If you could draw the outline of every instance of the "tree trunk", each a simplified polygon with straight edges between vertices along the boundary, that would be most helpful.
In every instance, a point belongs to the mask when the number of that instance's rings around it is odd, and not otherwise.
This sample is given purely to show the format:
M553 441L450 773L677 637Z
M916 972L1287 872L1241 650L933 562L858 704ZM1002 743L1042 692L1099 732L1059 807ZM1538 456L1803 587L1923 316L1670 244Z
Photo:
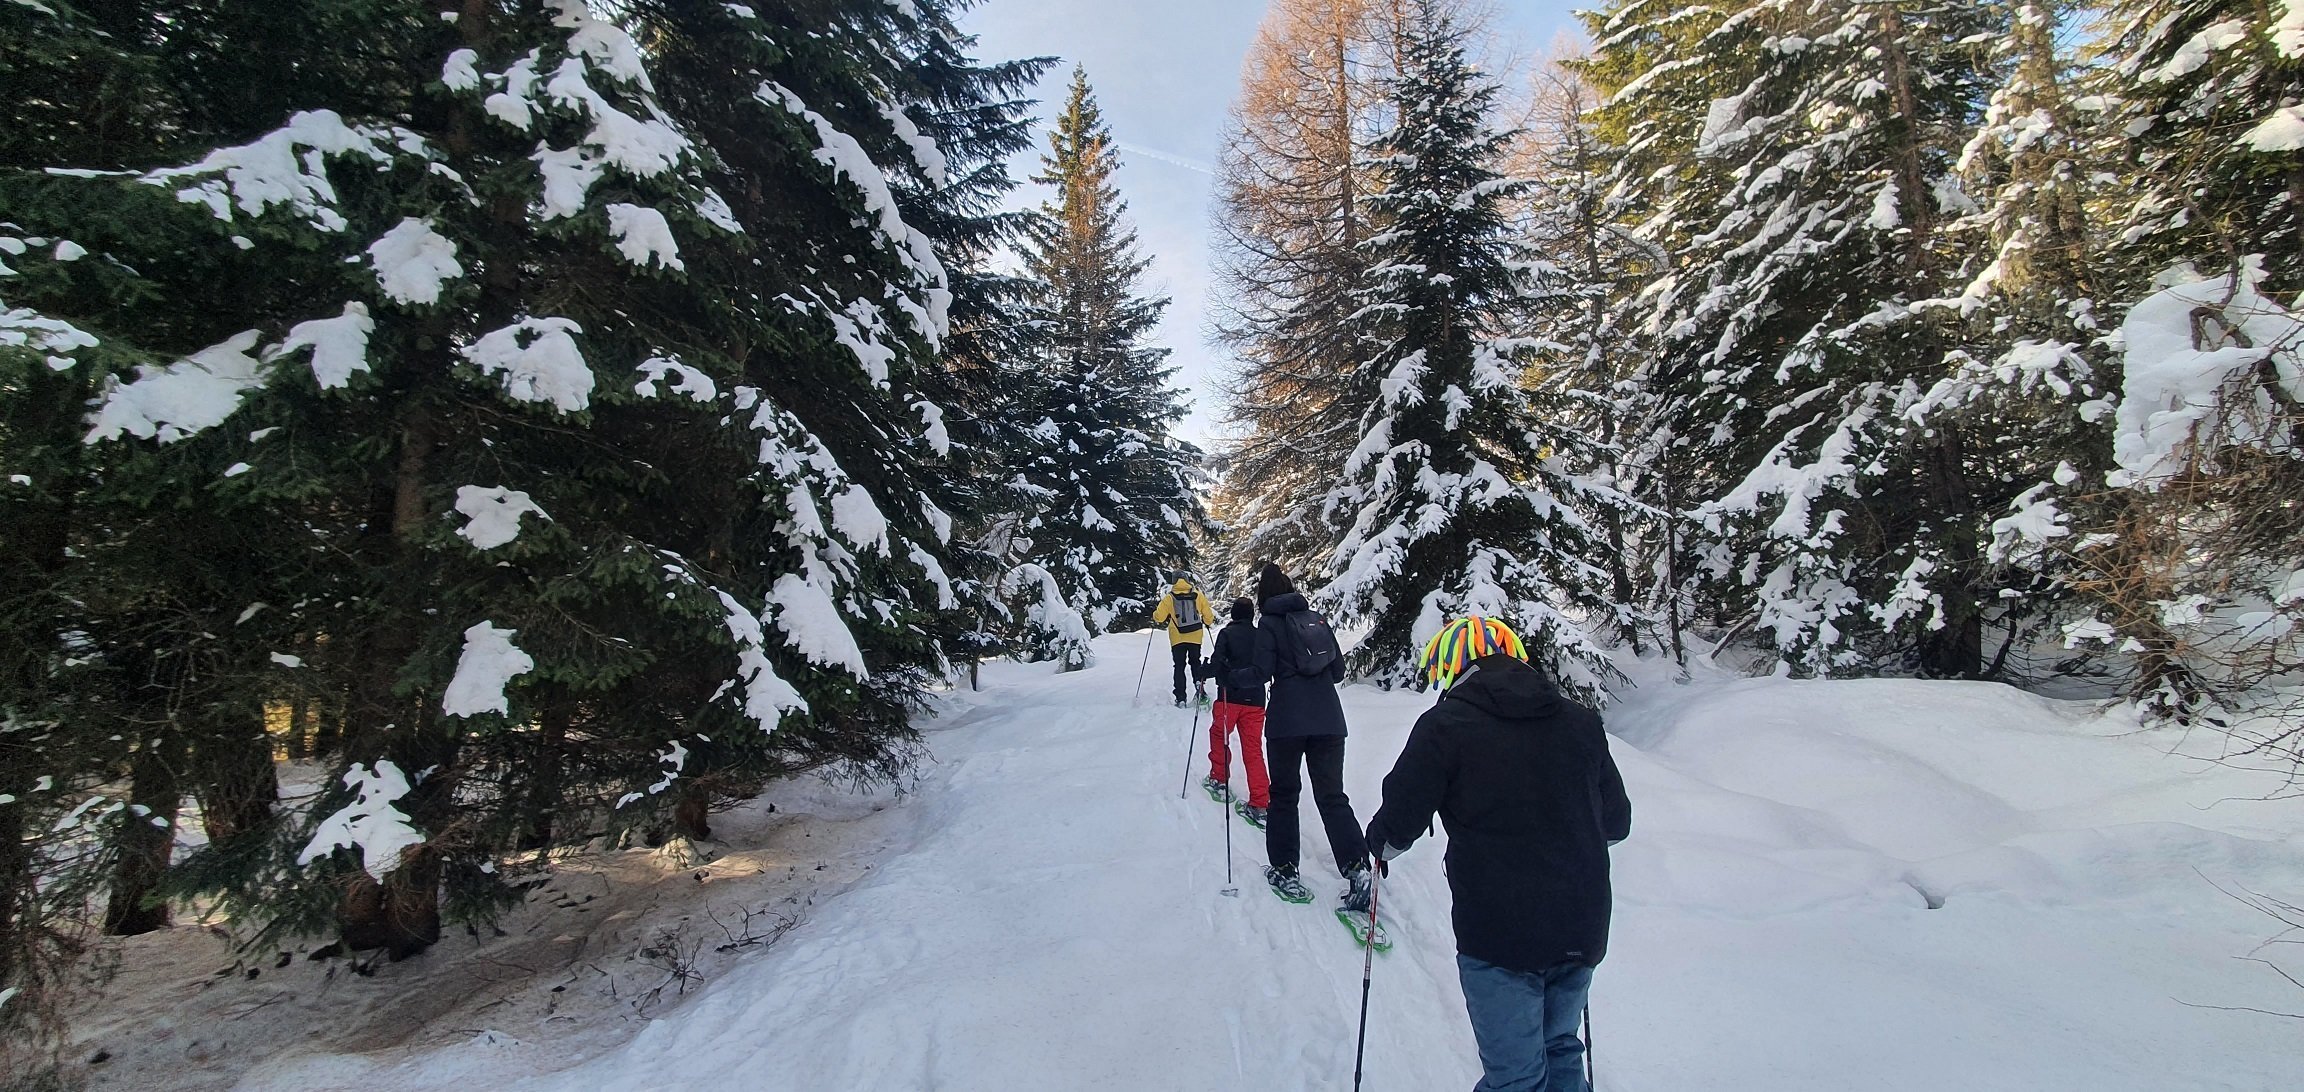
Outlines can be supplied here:
M32 901L35 880L31 873L31 854L26 838L23 792L30 786L8 783L6 787L17 791L10 803L0 803L0 991L16 986L31 948L30 940Z
M675 833L695 841L705 841L712 838L708 815L712 796L710 790L684 779L679 790L679 797L673 809L673 824Z
M555 821L563 803L561 797L565 763L566 737L573 718L573 703L565 697L556 697L543 704L539 714L540 733L528 804L528 842L531 848L547 850L553 843Z
M392 869L381 883L365 873L354 877L339 908L343 944L351 951L384 949L394 961L419 953L438 941L441 931L439 895L441 869L438 853L429 844L406 850L399 867ZM371 867L383 867L383 862L370 862Z
M170 922L169 906L153 896L170 863L182 789L183 737L172 725L157 730L140 745L132 762L130 807L117 817L113 846L115 857L103 929L108 935L134 936L165 928Z
M1984 664L1983 613L1973 588L1983 558L1973 514L1974 500L1965 475L1965 444L1960 426L1945 422L1927 451L1930 516L1940 521L1946 570L1936 573L1933 585L1942 603L1942 627L1920 642L1924 671L1936 678L1974 679L1982 677Z
M213 845L222 846L251 832L270 828L279 794L277 773L261 707L251 706L222 711L217 722L202 733L195 757L198 782L196 790L202 803L204 829Z

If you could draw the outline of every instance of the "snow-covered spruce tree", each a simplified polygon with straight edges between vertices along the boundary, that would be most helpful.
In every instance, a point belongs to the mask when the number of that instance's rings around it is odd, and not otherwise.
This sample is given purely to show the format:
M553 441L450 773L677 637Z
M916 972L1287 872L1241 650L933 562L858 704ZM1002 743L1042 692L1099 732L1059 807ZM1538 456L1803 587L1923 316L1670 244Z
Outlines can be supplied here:
M1168 431L1184 412L1166 364L1167 350L1145 344L1168 301L1137 294L1145 267L1114 180L1119 158L1083 71L1076 71L1035 180L1056 190L1032 226L1022 259L1033 284L1023 313L1030 333L1023 364L1039 375L1021 409L1028 443L1017 469L1025 489L1037 500L1020 526L1019 558L1048 573L1067 604L1085 618L1089 635L1146 618L1169 572L1191 563L1190 525L1199 518L1199 503L1189 484L1199 453Z
M277 501L291 517L257 530L307 545L306 596L235 607L326 639L317 663L268 662L274 674L319 673L342 706L343 787L319 805L328 822L210 857L200 877L254 921L307 929L341 915L351 940L407 951L436 936L443 889L455 911L480 913L500 888L494 855L603 821L640 822L676 801L684 825L698 830L713 786L832 760L887 771L903 760L904 708L920 675L940 665L927 617L949 603L936 556L942 515L917 492L919 452L935 448L935 410L909 383L942 334L947 285L930 246L901 220L887 177L929 157L881 107L898 82L897 9L861 2L813 21L716 5L628 6L623 26L559 1L459 7L452 22L425 4L388 8L414 44L376 79L305 88L283 129L190 156L186 167L72 181L125 208L165 204L207 242L137 266L151 283L130 304L181 299L220 279L236 291L185 329L140 326L130 306L101 297L65 310L92 332L74 367L97 368L115 325L150 335L141 372L107 387L88 436L104 451L182 452L201 461L198 488ZM349 838L339 807L358 797L377 838Z
M1571 425L1594 440L1592 477L1627 497L1642 497L1650 507L1635 515L1615 495L1586 514L1601 530L1607 548L1593 561L1608 572L1614 637L1638 651L1650 630L1670 539L1660 522L1666 502L1654 449L1631 446L1654 435L1639 427L1651 409L1650 395L1640 378L1649 361L1649 342L1629 319L1627 304L1654 274L1655 250L1635 237L1609 192L1613 150L1594 129L1590 115L1598 100L1590 84L1568 66L1550 65L1536 75L1533 119L1514 173L1529 180L1524 195L1528 242L1548 291L1533 302L1532 325L1548 334L1526 357L1539 416Z
M757 515L736 515L718 533L733 533L732 555L774 577L768 600L788 634L807 632L791 646L819 665L796 681L811 710L778 732L772 769L837 759L886 774L904 762L911 737L905 721L925 676L944 667L936 635L957 628L941 616L958 605L946 563L953 518L938 502L951 451L943 407L929 396L939 377L930 368L950 329L951 279L936 242L909 220L902 194L940 191L951 179L951 161L912 116L935 92L913 76L920 40L940 34L933 8L856 1L824 9L790 5L672 5L681 47L661 46L666 89L728 172L719 184L757 249L730 278L749 317L740 399L760 393L743 442L754 449L753 487L775 519L775 535L756 533ZM805 588L817 597L812 606L790 598Z
M1940 377L1951 345L1942 315L1922 306L1944 274L1943 211L1962 202L1951 173L1992 77L1975 45L2000 33L2005 9L1969 3L1866 4L1842 0L1758 0L1695 29L1655 4L1625 4L1656 24L1601 40L1598 59L1616 79L1604 116L1629 149L1618 179L1630 207L1655 207L1642 232L1670 255L1675 269L1650 291L1647 323L1658 332L1659 447L1691 471L1681 495L1696 501L1707 532L1691 557L1705 593L1727 618L1758 626L1803 670L1849 669L1904 655L1930 674L1971 676L1981 672L1984 621L1998 591L1985 557L1989 524L2007 511L1979 492L1974 439L1957 419L1911 422L1912 403ZM1606 57L1615 48L1634 54L1639 66Z
M2094 576L2093 547L2075 549L2114 517L2115 500L2103 486L2110 463L2109 426L2118 368L2107 352L2097 299L2103 287L2101 234L2092 207L2104 184L2092 162L2103 150L2101 111L2077 94L2071 60L2057 43L2078 9L2060 0L2010 0L1999 4L1992 73L1998 85L1958 160L1942 235L1948 263L1935 299L1919 304L1946 322L1947 356L1934 382L1903 412L1903 420L1920 429L1951 427L1965 437L1966 477L1975 498L1975 534L1988 545L1978 567L1979 585L1997 587L1996 634L1982 666L1987 675L2035 674L2026 656L2085 593Z
M2180 261L2234 266L2251 253L2264 255L2265 286L2275 294L2294 292L2304 275L2304 177L2297 167L2304 144L2304 9L2282 0L2119 0L2104 7L2106 34L2095 88L2122 126L2132 178L2115 210L2127 214L2117 221L2111 256L2123 262L2131 283L2144 282Z
M250 602L287 603L317 588L298 585L313 559L302 522L236 475L238 441L136 447L86 444L88 403L174 346L200 346L226 337L254 312L279 317L298 275L334 278L333 269L252 262L163 189L43 172L41 166L101 168L124 178L277 123L265 97L347 85L350 95L374 93L404 29L364 11L298 9L257 19L156 0L83 11L70 4L0 11L0 80L17 112L0 152L0 249L14 265L0 272L0 463L12 488L0 494L0 552L23 560L0 585L0 645L11 653L0 686L0 721L7 722L0 788L1 861L0 896L0 947L25 961L0 972L0 990L25 986L18 1013L44 1004L42 982L10 979L17 970L37 975L53 948L43 944L101 901L97 922L111 932L138 933L167 921L163 890L181 804L197 797L214 844L270 824L275 793L261 705L289 677L267 654L286 647L282 610L251 612ZM232 36L254 22L299 50L255 50ZM191 402L227 398L231 379L218 379L176 392ZM235 84L254 51L282 66L253 85ZM43 879L37 891L23 891L17 866L29 860Z
M1007 552L1019 520L1036 507L1011 470L1030 446L1021 402L1029 398L1037 378L1024 364L1029 335L1022 314L1031 283L1008 258L1034 214L1007 206L1017 184L1008 163L1036 142L1029 92L1054 60L981 61L969 55L975 41L951 25L967 2L916 2L917 32L903 41L910 55L905 70L919 97L908 111L941 158L942 170L918 179L898 178L896 190L907 219L935 243L951 281L950 329L936 368L922 377L923 386L943 409L949 452L927 475L926 490L953 519L951 578L962 609L945 616L955 628L941 635L951 656L971 662L1003 645L999 632L1013 627L999 586L1011 575Z
M2102 252L2121 298L2134 302L2121 324L2122 389L2113 425L2112 521L2082 542L2097 579L2087 588L2098 614L2070 630L2075 645L2102 643L2137 656L2133 694L2155 713L2178 717L2264 711L2267 681L2293 670L2300 657L2294 633L2304 559L2304 524L2293 518L2293 498L2304 485L2295 452L2304 396L2292 358L2300 331L2290 300L2304 282L2304 248L2297 204L2304 194L2304 11L2291 3L2137 0L2111 5L2094 89L2122 133L2126 184L2106 196L2104 208L2116 231ZM2294 706L2244 730L2250 746L2304 761Z
M1388 686L1409 683L1420 644L1452 617L1474 613L1506 619L1521 633L1535 655L1572 691L1590 698L1619 676L1570 609L1612 621L1606 572L1591 562L1605 547L1578 505L1615 503L1608 490L1574 473L1590 442L1538 418L1521 383L1523 360L1537 342L1524 331L1535 301L1545 295L1506 208L1524 187L1497 171L1513 137L1491 121L1498 89L1468 63L1460 24L1430 3L1416 3L1403 33L1402 70L1388 82L1393 120L1370 161L1382 181L1370 203L1373 234L1361 244L1371 281L1361 295L1362 357L1340 393L1363 408L1362 437L1324 501L1346 531L1328 563L1332 580L1317 595L1339 624L1370 627L1351 657L1356 673Z

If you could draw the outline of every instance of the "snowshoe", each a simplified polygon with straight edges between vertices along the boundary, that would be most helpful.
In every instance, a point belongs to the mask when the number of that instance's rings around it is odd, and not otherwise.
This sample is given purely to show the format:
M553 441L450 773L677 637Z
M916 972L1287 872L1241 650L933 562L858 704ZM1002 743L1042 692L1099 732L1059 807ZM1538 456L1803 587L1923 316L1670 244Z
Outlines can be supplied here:
M1335 912L1336 918L1352 932L1356 945L1362 947L1372 947L1379 952L1389 951L1392 945L1381 923L1374 923L1371 936L1371 921L1367 912L1338 908Z
M1213 800L1221 804L1232 802L1232 796L1227 783L1210 777L1203 780L1203 788Z
M1206 690L1203 688L1196 691L1196 701L1200 706L1205 707L1211 705L1211 698Z
M1309 904L1313 899L1312 893L1293 870L1284 872L1267 866L1266 878L1275 895L1285 901L1296 904Z
M1364 865L1347 873L1345 877L1349 886L1341 899L1339 910L1366 913L1370 908L1373 892L1373 876L1368 868Z
M1260 831L1266 828L1267 809L1252 806L1243 800L1235 804L1234 809L1248 824Z

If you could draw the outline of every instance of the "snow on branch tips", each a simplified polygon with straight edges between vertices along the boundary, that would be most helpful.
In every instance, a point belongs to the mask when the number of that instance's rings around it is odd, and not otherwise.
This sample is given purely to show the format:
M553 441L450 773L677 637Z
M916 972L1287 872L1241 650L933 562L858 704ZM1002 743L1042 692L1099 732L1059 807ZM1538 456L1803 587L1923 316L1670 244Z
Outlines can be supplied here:
M334 111L320 110L295 114L286 126L246 145L217 149L195 165L151 171L139 179L147 185L173 189L180 201L207 206L219 220L231 221L233 207L250 216L260 216L275 205L288 205L321 231L342 231L348 223L333 207L338 196L324 170L328 157L351 155L388 163L394 154L387 148L429 158L431 151L419 135L393 126L349 126Z
M0 307L0 348L25 348L45 354L46 363L53 369L60 370L71 367L73 362L66 354L97 346L100 340L67 322L42 315L29 309Z
M657 397L657 384L666 382L671 392L683 395L698 403L709 403L717 397L717 386L709 375L670 356L653 357L636 367L645 377L635 385L634 392L643 397Z
M682 742L675 740L667 743L666 751L658 757L659 766L665 768L662 777L644 792L627 793L618 800L614 806L620 809L649 795L660 794L670 787L684 772L689 752Z
M646 267L652 264L660 268L684 270L677 243L663 214L655 209L626 203L610 203L606 208L611 235L616 239L619 253L635 266Z
M467 629L463 648L456 673L443 695L442 709L448 716L467 717L485 713L509 714L509 703L506 689L512 679L533 670L534 660L511 642L517 631L499 628L484 620Z
M490 550L514 541L519 533L519 522L522 515L532 513L543 519L551 519L525 492L505 488L468 485L459 488L454 509L467 518L468 523L456 532L481 550Z
M178 441L220 423L238 409L245 392L262 384L265 368L252 354L260 335L250 329L168 366L139 366L136 379L124 384L109 376L85 441L91 443L118 438L122 432L167 443Z
M346 387L353 373L370 371L366 348L375 326L365 305L348 301L340 317L307 321L294 326L285 340L264 353L263 359L268 363L307 348L312 351L311 367L317 383L322 390Z
M337 317L305 321L292 327L284 340L257 353L260 331L248 330L166 366L142 365L128 383L108 376L84 442L93 443L129 435L171 444L221 423L239 409L246 395L272 378L272 364L299 351L310 349L312 374L322 390L345 387L353 373L368 371L367 346L375 326L365 305L350 301ZM75 340L65 332L46 334L49 343L94 345L94 339ZM0 316L0 345L11 344L8 321L20 312Z
M353 801L321 821L297 860L299 865L307 865L340 849L351 849L369 875L380 878L398 866L404 850L424 844L426 838L393 803L409 794L411 786L402 771L389 760L380 760L372 766L356 764L343 775L343 783L355 793Z
M786 712L808 713L809 705L798 691L776 673L766 657L764 628L761 619L731 595L723 591L717 593L726 612L725 624L738 649L739 679L744 691L744 712L765 732L773 731Z
M2172 273L2173 284L2136 305L2121 326L2125 347L2124 392L2117 410L2112 454L2121 468L2110 475L2109 485L2154 490L2216 446L2252 447L2275 452L2293 452L2296 441L2277 402L2304 400L2304 357L2298 354L2304 326L2295 312L2255 291L2263 274L2261 259L2250 258L2236 276L2201 279L2187 269ZM2221 433L2212 439L2202 434L2211 428Z
M555 25L573 31L566 44L567 55L542 76L543 51L534 49L501 72L485 73L462 51L450 57L442 80L451 90L476 91L491 86L502 88L486 96L484 107L491 116L525 133L532 129L537 121L537 83L542 79L544 95L552 105L579 113L593 124L585 137L567 149L540 143L531 157L542 179L541 214L547 221L581 214L592 188L611 165L637 178L655 178L676 169L693 145L649 96L654 92L640 50L628 34L610 22L593 17L582 0L551 0ZM611 102L590 80L595 72L608 77L603 86L622 84L635 90L645 117L636 116Z
M918 332L938 345L948 331L949 278L929 238L906 223L886 175L857 140L811 108L792 91L772 82L764 84L756 95L762 102L780 107L806 121L816 133L819 145L813 157L857 188L888 246L928 282L927 324Z
M860 681L869 678L864 656L829 592L821 584L788 572L776 581L769 596L775 626L785 634L789 645L817 664L843 669Z
M411 217L405 219L366 249L381 288L390 299L403 304L433 304L439 302L445 281L462 276L465 271L457 259L455 243L436 232L428 221Z
M588 406L594 378L572 336L583 331L573 319L557 318L526 319L487 334L460 353L487 374L503 373L503 389L510 398L526 402L548 402L562 412L579 412Z

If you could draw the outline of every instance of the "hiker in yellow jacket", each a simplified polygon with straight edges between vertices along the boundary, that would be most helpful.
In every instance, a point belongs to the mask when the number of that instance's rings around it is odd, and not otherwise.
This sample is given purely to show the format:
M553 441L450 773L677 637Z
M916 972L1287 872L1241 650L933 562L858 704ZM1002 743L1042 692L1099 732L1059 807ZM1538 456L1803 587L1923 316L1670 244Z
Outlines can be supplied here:
M1174 666L1174 702L1179 708L1186 704L1186 683L1189 671L1195 695L1203 701L1206 697L1205 686L1201 679L1200 666L1203 644L1210 629L1211 602L1187 580L1180 577L1155 608L1152 619L1156 624L1165 623L1169 635Z

